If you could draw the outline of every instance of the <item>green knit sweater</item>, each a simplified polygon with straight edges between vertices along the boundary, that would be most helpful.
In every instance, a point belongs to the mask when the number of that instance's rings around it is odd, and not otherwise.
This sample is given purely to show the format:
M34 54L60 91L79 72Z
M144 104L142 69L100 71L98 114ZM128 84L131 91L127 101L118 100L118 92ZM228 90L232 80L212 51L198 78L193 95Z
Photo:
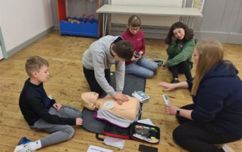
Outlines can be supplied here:
M179 41L171 42L173 43L169 45L167 49L168 59L166 65L169 67L177 65L182 62L185 61L191 61L192 54L194 49L195 45L196 44L194 39L191 39L191 40L184 42Z

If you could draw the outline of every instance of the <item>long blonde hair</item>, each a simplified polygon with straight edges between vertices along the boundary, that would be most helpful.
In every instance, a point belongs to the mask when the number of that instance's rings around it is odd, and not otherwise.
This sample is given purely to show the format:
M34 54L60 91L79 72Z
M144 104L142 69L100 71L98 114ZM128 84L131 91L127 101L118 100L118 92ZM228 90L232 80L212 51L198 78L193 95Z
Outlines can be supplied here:
M195 48L195 50L198 54L199 56L198 61L196 67L195 75L193 85L191 92L191 93L194 97L197 93L198 88L202 79L207 72L211 69L218 63L223 60L224 52L223 46L222 45L219 41L209 39L211 40L205 40L199 41Z

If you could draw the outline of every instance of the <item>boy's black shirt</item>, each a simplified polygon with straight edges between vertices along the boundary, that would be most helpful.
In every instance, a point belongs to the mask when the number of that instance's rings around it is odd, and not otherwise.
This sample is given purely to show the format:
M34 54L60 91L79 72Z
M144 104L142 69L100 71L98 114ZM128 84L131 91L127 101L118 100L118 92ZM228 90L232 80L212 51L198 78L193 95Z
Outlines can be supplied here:
M32 84L29 79L27 79L21 92L19 100L19 105L22 113L25 119L30 126L34 125L34 124L37 120L42 119L49 123L56 124L64 124L75 125L76 121L75 119L71 118L62 118L55 115L53 115L49 114L49 108L56 102L52 99L48 98L48 97L45 91L42 83L39 85Z

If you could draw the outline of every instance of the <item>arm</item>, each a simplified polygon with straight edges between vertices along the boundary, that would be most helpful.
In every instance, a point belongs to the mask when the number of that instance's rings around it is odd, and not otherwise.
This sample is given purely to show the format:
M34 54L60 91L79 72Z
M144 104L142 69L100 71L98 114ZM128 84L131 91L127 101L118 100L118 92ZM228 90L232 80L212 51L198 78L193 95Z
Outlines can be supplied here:
M104 62L105 58L106 58L104 53L99 52L95 52L92 54L94 71L95 78L98 83L103 90L108 94L112 96L114 96L116 93L112 86L109 84L105 77L105 72L104 74L105 66L105 60Z
M179 116L186 118L190 120L192 120L192 118L191 114L193 110L182 109L172 105L168 105L170 106L166 106L166 112L171 115L175 115L179 113ZM177 112L178 111L180 112Z
M179 54L174 57L170 59L169 58L166 64L169 68L169 66L174 66L182 62L187 60L191 57L195 46L195 42L194 39L192 39L186 43L182 49L182 50Z
M137 51L140 55L140 59L145 53L145 42L144 35L143 31L139 31L136 36L134 40L133 39L133 43L134 47L133 45L135 51Z
M179 114L179 116L192 120L192 118L191 114L193 110L179 109L181 108L177 109L180 111Z
M142 57L145 53L145 44L144 33L142 31L142 46L140 50L143 52Z
M116 65L115 77L116 85L116 91L121 92L123 91L124 86L125 70L125 62L116 62L115 66Z
M58 103L54 103L56 104L53 104L53 107L58 111L63 107L62 104ZM76 123L74 124L79 126L82 125L83 121L82 118L76 118Z
M36 97L32 99L30 103L29 101L31 107L35 113L36 112L39 116L39 117L48 122L54 124L64 124L75 125L76 123L76 119L70 118L62 118L55 115L53 115L49 114L48 109L44 107L43 103L41 101L41 97Z
M115 75L116 87L117 93L113 96L116 101L120 104L121 104L125 101L128 101L128 98L123 94L122 93L124 86L125 69L125 62L119 62L121 61L117 62L116 63L116 70Z
M223 109L224 104L223 102L227 95L226 87L222 87L221 84L223 85L225 82L212 79L210 79L203 81L201 85L200 83L199 89L196 96L194 98L194 104L196 105L192 112L192 117L194 121L201 122L209 122L215 119L217 114ZM217 79L219 78L214 78Z

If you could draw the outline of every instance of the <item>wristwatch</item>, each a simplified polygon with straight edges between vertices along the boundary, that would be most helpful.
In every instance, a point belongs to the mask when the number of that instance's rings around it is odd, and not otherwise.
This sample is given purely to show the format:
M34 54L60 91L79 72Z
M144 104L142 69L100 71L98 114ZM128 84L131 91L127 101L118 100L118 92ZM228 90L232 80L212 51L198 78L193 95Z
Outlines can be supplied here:
M178 110L180 109L176 110L176 116L180 116L180 110Z

